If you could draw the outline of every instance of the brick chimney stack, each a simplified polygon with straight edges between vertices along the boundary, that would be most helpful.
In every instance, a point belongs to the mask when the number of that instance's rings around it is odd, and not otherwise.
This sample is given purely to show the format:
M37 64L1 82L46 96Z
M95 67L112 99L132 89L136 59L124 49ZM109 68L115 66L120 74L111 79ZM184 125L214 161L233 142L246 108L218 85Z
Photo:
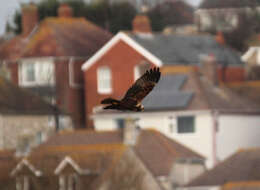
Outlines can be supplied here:
M33 3L29 3L31 4L27 4L23 5L22 10L22 34L25 35L29 35L30 33L34 28L37 25L38 21L38 10L37 6Z
M58 11L58 16L61 17L73 17L73 11L71 7L67 4L65 3L63 3L59 6Z
M206 55L202 57L201 56L201 61L200 72L206 79L214 85L218 85L218 65L216 61L216 59L214 55Z
M132 23L132 28L133 32L138 33L150 33L152 32L149 18L145 15L137 15L134 19Z
M125 119L125 125L123 131L123 140L124 144L129 145L135 145L139 135L140 131L140 130L136 125L135 120L131 118L129 118Z

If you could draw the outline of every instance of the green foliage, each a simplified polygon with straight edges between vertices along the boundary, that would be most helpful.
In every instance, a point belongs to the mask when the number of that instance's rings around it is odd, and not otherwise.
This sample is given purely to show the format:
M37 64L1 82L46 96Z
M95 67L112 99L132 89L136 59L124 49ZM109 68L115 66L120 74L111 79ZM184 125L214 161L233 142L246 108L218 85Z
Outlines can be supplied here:
M112 33L116 33L120 30L127 30L131 29L131 24L132 20L136 14L136 10L131 4L127 3L119 3L109 4L108 1L104 0L97 1L96 3L88 4L81 0L76 0L72 1L67 0L60 2L57 0L42 0L37 4L39 16L39 20L42 20L47 17L57 17L57 10L61 2L62 3L66 3L70 5L74 11L74 17L84 17L89 20L102 27L112 32ZM14 18L14 27L8 29L13 31L17 34L21 33L22 29L21 24L21 10L16 11Z
M136 14L136 11L134 7L127 3L117 3L119 4L114 4L114 5L110 7L109 16L109 21L110 21L109 25L109 29L112 33L116 33L120 30L131 30L132 28L132 21L134 18Z
M21 20L22 22L21 13L20 11L16 11L15 13L13 23L14 21L14 26L12 26L8 23L6 23L10 26L9 28L9 32L12 31L17 34L21 33L22 31Z
M151 21L151 25L153 30L155 31L159 31L163 30L166 26L174 25L189 24L193 23L193 11L194 11L192 7L184 2L180 1L176 1L176 2L169 1L158 5L147 13Z
M37 4L38 8L38 10L39 20L43 20L45 17L50 16L57 16L57 10L59 6L59 4L58 0L44 0L44 1L42 0L41 2Z

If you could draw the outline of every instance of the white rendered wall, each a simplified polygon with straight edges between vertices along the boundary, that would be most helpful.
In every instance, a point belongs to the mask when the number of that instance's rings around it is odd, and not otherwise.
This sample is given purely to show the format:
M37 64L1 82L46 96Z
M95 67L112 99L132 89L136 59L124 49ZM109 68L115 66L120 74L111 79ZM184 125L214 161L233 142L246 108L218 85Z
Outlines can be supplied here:
M260 145L260 118L259 116L255 116L245 115L246 116L238 115L228 115L224 116L219 116L219 129L217 133L217 155L218 159L222 160L226 158L240 149L246 148L259 147Z
M206 164L209 169L213 166L213 124L212 117L210 112L196 113L191 114L183 112L184 113L178 114L172 112L172 114L166 113L168 114L141 114L134 117L139 119L136 123L143 129L155 129L165 135L195 151L199 153L207 159ZM183 115L190 116L194 115L195 121L195 133L189 133L183 134L177 133L177 117L180 116L185 116ZM100 116L95 118L94 121L95 128L98 132L98 130L117 130L117 125L116 121L111 117L107 117L109 116L104 117ZM169 126L170 122L172 122L173 126L172 131ZM171 119L168 118L171 117Z

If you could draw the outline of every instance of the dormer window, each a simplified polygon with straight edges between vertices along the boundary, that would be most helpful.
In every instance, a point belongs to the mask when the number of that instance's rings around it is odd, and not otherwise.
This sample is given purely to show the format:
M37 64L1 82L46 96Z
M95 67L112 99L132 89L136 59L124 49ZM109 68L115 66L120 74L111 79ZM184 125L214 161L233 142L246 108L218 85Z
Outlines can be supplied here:
M106 66L98 68L97 73L97 87L98 93L103 94L111 93L112 91L112 86L111 82L112 83L111 79L112 79L111 75L111 71L109 67Z
M78 185L78 176L75 174L70 174L66 175L60 175L59 178L59 190L76 190Z
M22 86L40 86L53 85L54 83L54 65L52 61L50 60L24 60L26 61L22 61L19 66L19 84Z
M29 190L30 188L29 180L29 176L17 176L16 179L16 190Z

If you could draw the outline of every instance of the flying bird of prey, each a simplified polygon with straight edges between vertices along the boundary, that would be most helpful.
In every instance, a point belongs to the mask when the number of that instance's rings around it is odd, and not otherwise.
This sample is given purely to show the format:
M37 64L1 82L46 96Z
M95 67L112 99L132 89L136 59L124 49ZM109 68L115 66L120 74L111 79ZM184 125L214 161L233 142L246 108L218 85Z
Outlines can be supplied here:
M128 90L122 100L118 100L111 98L107 98L101 101L101 104L109 104L104 107L104 109L106 109L127 110L139 112L137 111L143 111L144 109L143 104L142 106L141 102L152 90L158 81L159 81L161 73L159 69L160 68L153 68L151 69L146 71Z

